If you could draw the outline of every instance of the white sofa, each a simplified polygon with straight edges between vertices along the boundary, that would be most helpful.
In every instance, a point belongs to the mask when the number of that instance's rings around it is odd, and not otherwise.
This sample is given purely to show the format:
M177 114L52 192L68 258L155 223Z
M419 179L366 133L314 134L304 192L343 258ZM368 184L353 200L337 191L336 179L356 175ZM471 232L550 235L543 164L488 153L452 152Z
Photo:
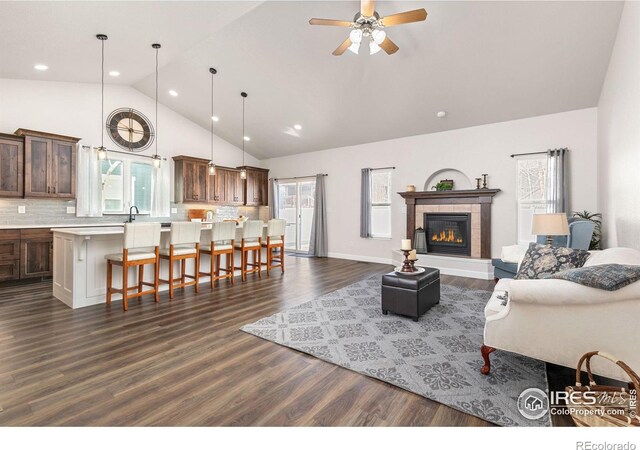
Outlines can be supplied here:
M524 280L502 279L497 284L493 294L485 308L484 345L481 352L486 360L481 372L486 374L490 372L489 354L495 349L512 352L555 364L574 368L583 354L590 351L602 351L614 356L628 364L634 371L640 371L640 280L616 291L607 291L588 287L570 281L554 279ZM589 266L612 263L640 265L640 251L628 248L613 248L601 251L592 251L584 266ZM592 367L593 373L628 382L627 376L616 366L602 359L594 359ZM508 300L505 306L498 296L504 291L508 291ZM499 358L499 354L493 354L492 358Z

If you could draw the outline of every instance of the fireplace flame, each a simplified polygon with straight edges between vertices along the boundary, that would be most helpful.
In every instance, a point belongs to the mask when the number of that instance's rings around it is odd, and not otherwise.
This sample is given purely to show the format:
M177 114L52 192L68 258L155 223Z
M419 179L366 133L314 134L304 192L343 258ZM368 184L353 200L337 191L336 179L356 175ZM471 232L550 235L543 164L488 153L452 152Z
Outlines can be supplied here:
M438 242L455 243L462 244L463 242L462 237L456 237L453 229L449 229L447 230L443 230L439 233L434 233L431 238L431 242Z

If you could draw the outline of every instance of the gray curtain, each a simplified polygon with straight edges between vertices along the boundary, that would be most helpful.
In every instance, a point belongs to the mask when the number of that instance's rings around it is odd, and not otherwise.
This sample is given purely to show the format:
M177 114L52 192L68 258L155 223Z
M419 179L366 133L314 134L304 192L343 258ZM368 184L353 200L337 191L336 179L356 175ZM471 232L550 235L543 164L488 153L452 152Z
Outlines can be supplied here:
M360 217L360 237L365 238L371 238L371 169L369 168L362 169L361 182L361 194Z
M569 213L568 194L568 150L565 148L550 150L547 153L547 193L548 197L547 202L547 213L560 213L562 212Z
M310 244L308 254L312 256L321 257L328 257L327 227L325 191L324 176L320 173L316 177L314 211L311 231Z
M269 195L269 218L278 218L279 204L279 190L278 183L277 179L273 178L270 180Z

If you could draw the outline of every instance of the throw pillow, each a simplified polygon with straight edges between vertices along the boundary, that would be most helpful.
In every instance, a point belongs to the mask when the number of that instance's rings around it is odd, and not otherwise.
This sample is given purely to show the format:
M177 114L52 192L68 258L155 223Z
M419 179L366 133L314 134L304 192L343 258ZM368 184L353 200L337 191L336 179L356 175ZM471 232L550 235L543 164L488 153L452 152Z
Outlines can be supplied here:
M514 279L534 279L545 278L558 272L565 270L582 267L589 256L589 252L582 250L578 250L565 247L555 247L535 243L531 243L516 275Z
M548 278L562 279L581 284L590 287L610 291L614 291L640 280L640 266L634 265L610 264L606 264L566 270L552 275Z

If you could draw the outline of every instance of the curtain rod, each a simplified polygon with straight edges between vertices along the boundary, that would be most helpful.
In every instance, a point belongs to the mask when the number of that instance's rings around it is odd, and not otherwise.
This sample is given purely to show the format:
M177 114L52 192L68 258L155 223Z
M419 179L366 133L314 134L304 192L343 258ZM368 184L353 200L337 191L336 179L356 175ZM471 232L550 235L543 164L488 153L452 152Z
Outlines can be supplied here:
M107 155L109 154L107 153L114 153L133 156L144 158L154 159L153 156L147 155L138 154L133 152L127 152L123 151L106 149ZM91 146L86 145L82 145L83 148L91 149ZM160 158L165 161L168 159L164 157Z
M515 154L511 154L510 157L513 158L517 156L535 155L538 154L546 154L550 151L563 150L567 151L570 149L566 148L562 148L560 149L556 149L544 151L536 152L523 153Z
M372 170L376 170L391 169L395 170L397 168L394 166L391 166L387 167L383 167L371 168L368 169Z
M295 179L306 178L313 178L317 176L318 175L324 176L328 176L328 174L324 173L326 174L321 174L306 176L288 177L278 178L274 178L272 179L276 181L283 180Z

